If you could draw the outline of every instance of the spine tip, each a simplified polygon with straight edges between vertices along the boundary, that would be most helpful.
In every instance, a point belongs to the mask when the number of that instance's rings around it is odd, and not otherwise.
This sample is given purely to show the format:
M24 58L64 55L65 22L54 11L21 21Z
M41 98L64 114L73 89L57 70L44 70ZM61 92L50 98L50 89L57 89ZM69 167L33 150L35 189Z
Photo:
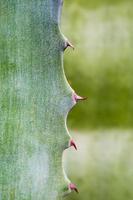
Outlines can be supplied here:
M88 97L84 97L78 96L75 92L72 96L72 98L74 102L75 103L76 103L81 100L86 100L87 98Z
M75 149L76 150L77 150L77 146L72 138L69 143L69 147L74 147Z
M79 192L75 184L71 183L68 185L69 190L74 191L77 193L79 193Z
M65 42L64 50L65 50L69 47L73 49L74 50L75 49L73 45L67 40Z

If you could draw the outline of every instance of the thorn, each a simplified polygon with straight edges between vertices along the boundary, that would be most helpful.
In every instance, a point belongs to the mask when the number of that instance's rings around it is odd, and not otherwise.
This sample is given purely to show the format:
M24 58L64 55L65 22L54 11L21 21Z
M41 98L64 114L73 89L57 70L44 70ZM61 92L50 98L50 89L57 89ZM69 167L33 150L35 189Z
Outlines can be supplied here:
M88 97L84 97L78 96L75 92L75 95L74 93L72 97L75 103L76 103L81 100L86 100L87 98Z
M75 49L73 45L67 40L65 43L65 45L64 50L68 48L66 47L69 47L73 49L74 50Z
M71 139L69 145L70 143L70 147L74 147L76 151L77 149L77 147L73 139Z
M71 183L70 182L69 186L68 186L71 191L75 191L76 193L80 193L79 192L75 184Z
M68 41L67 42L67 47L69 47L73 49L74 50L75 49L73 45Z

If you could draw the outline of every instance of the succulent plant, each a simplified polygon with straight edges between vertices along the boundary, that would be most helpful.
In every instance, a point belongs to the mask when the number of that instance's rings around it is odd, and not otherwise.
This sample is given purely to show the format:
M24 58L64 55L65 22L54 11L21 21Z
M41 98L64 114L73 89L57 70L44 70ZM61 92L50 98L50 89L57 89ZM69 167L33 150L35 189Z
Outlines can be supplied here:
M62 3L62 0L1 0L0 3L0 200L54 200L61 199L64 194L68 193L72 190L78 191L75 185L69 181L63 169L62 158L62 154L64 150L71 146L77 149L75 142L69 134L66 125L66 121L67 115L70 110L78 101L84 99L77 95L67 82L64 72L63 65L63 52L68 47L73 47L61 32L59 28Z

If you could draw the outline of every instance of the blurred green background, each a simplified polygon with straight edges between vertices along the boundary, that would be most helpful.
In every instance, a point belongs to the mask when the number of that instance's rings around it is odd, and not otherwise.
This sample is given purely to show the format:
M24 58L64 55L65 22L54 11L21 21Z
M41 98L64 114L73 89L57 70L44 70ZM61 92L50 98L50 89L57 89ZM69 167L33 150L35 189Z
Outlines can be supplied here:
M80 192L79 196L73 193L65 199L69 200L133 200L133 160L132 156L133 152L133 133L132 129L133 125L133 53L133 0L64 0L62 27L63 32L75 46L74 52L69 49L66 50L64 58L65 60L65 69L68 81L79 95L88 97L88 101L79 103L74 108L68 117L68 126L79 147L78 153L71 149L67 151L65 156L66 168L67 173L72 181L76 183Z

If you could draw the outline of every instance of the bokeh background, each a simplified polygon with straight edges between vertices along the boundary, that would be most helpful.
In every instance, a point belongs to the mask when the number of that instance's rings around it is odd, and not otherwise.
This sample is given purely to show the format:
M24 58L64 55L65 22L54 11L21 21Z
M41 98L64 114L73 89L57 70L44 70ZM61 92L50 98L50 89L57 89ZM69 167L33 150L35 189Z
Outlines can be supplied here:
M78 145L78 152L75 152L72 148L65 152L64 161L69 178L76 184L80 192L79 195L73 193L65 199L70 200L133 200L133 115L133 0L64 0L62 27L63 32L75 46L75 51L67 49L64 56L65 62L65 69L68 81L79 95L88 97L88 101L78 103L71 112L68 117L68 126L70 131Z

